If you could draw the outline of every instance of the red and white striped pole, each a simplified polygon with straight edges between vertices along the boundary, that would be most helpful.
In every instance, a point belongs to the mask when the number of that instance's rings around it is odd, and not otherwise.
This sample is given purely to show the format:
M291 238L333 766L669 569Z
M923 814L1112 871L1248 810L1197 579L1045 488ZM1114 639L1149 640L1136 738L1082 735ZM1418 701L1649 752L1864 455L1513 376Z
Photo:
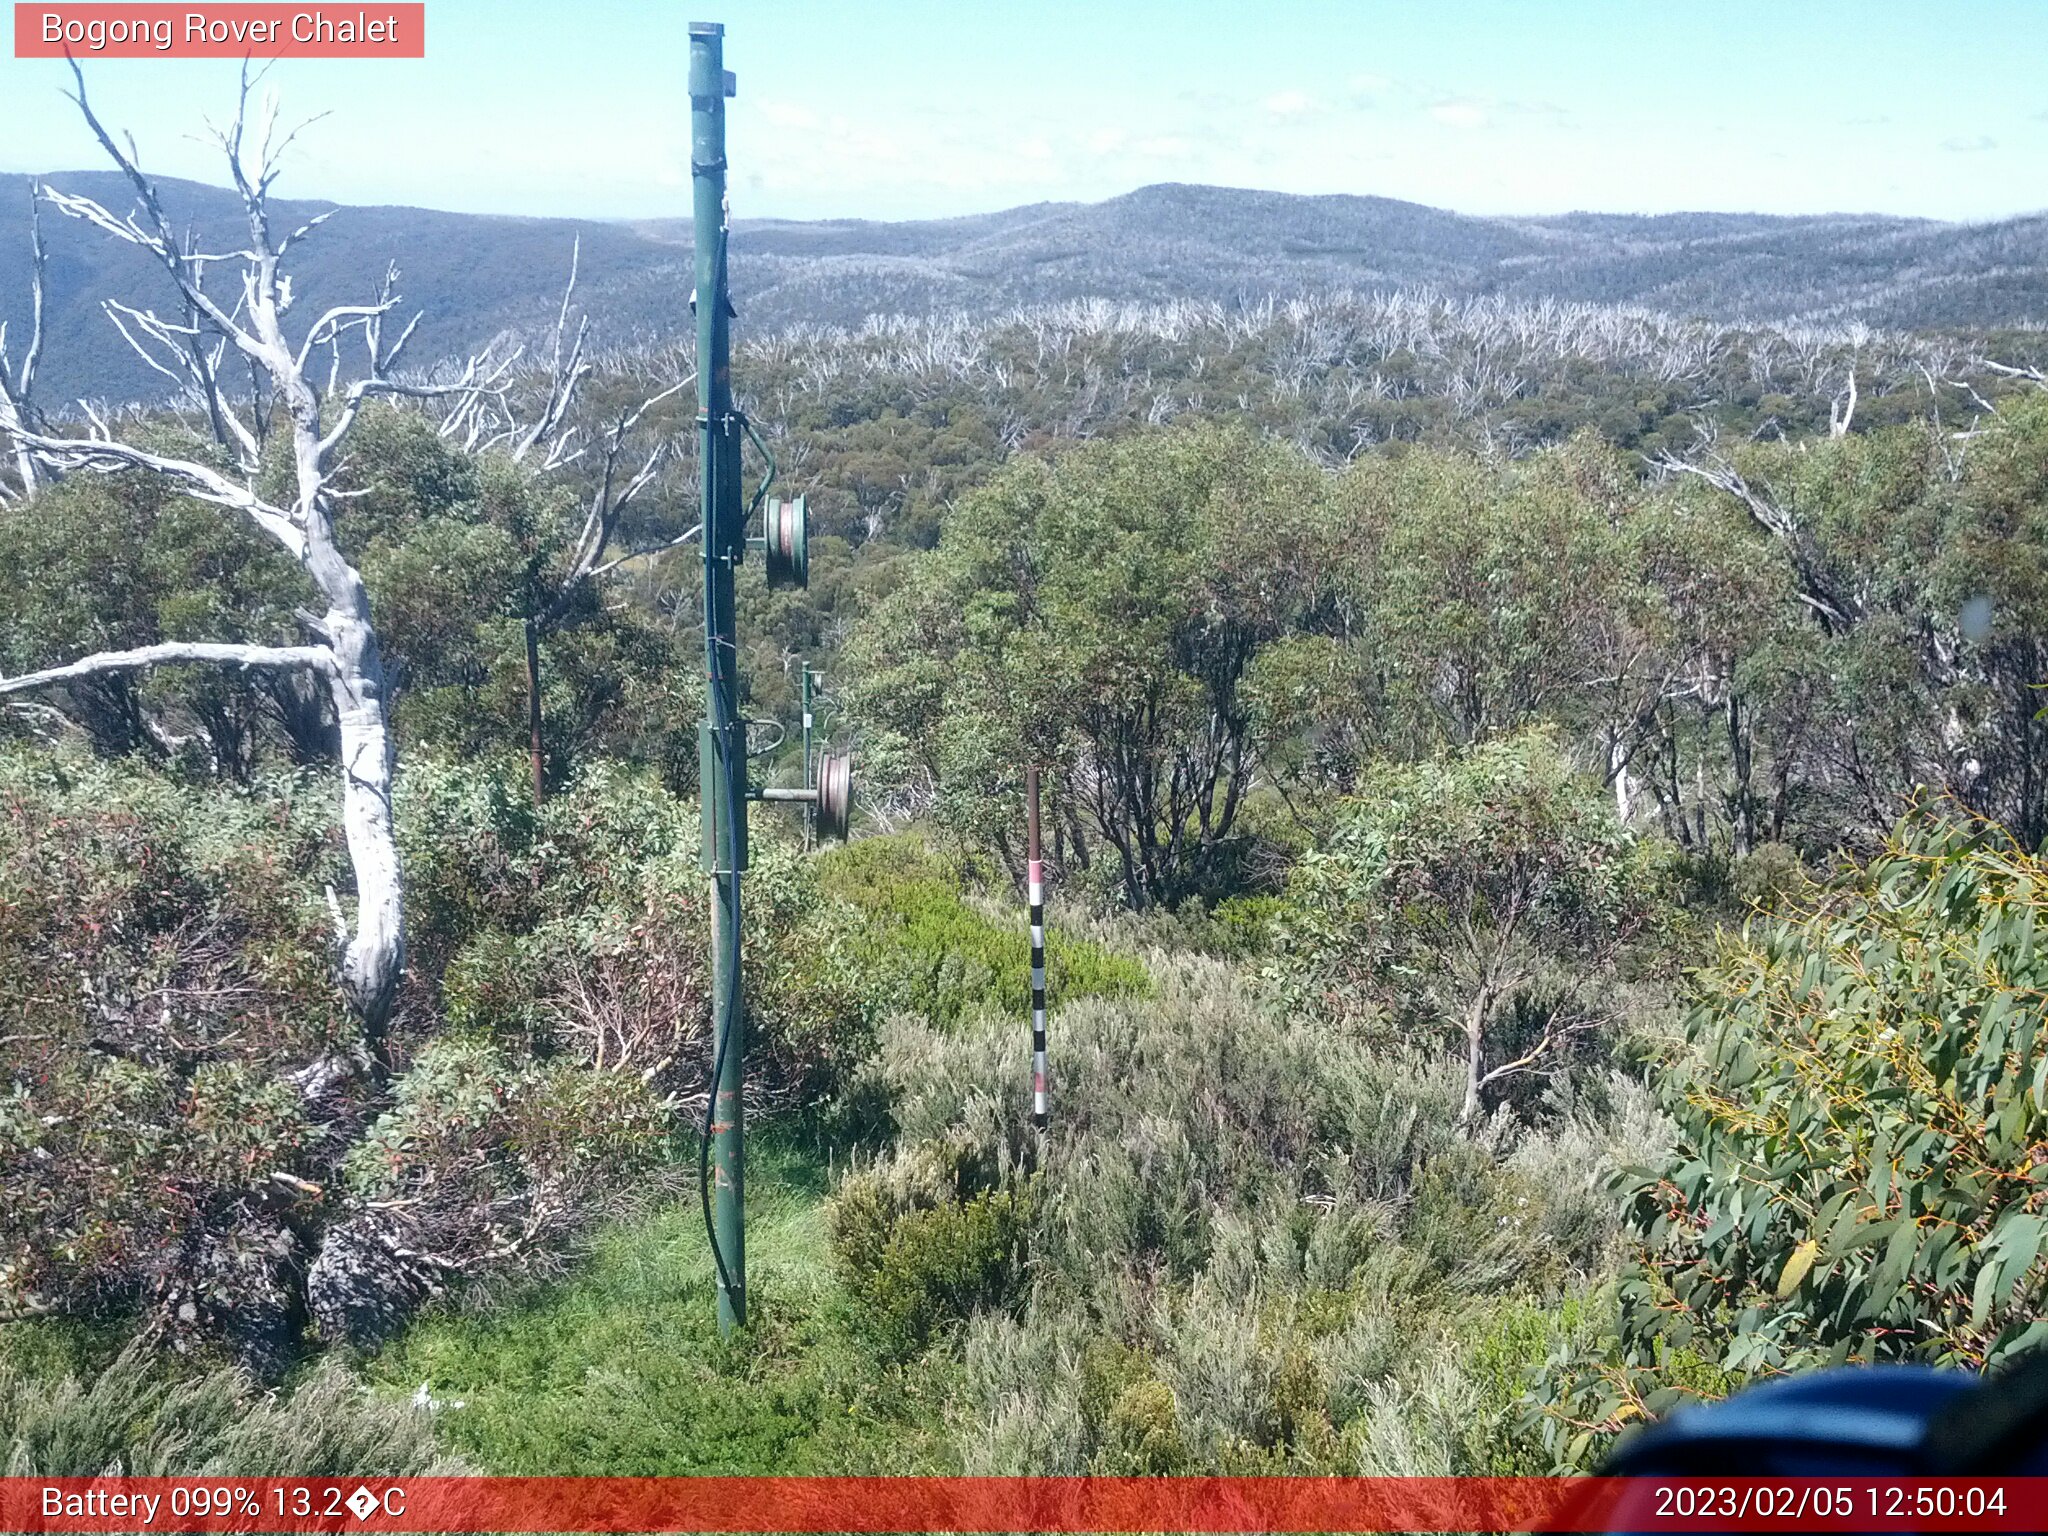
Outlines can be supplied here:
M1048 1123L1047 1082L1046 999L1043 862L1041 857L1039 771L1035 766L1026 769L1027 831L1027 872L1029 906L1033 1067L1032 1072L1032 1117L1034 1127L1042 1131Z

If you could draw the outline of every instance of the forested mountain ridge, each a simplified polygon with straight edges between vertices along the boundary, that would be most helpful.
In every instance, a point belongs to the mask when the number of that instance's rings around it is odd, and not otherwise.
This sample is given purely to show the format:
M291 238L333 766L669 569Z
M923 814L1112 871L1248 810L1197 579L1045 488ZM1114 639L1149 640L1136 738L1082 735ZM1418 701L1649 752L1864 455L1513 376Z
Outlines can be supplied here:
M912 222L744 220L735 227L733 276L746 330L756 335L794 325L855 326L874 315L995 317L1021 307L1086 299L1236 303L1342 290L1428 289L1452 298L1552 299L1634 306L1723 321L1862 323L1882 328L1971 328L2028 324L2048 309L2048 218L2031 215L1977 226L1873 215L1791 217L1709 213L1479 218L1380 197L1296 195L1202 186L1157 185L1096 204L1049 203L960 218ZM344 281L396 262L407 302L426 312L416 356L466 353L500 331L530 329L549 312L579 240L584 299L605 318L613 345L661 340L679 332L678 293L688 287L687 224L476 216L397 207L355 207L331 221L304 248L301 303L360 297ZM102 298L150 291L138 256L54 215L44 220L50 251L47 398L148 394L155 381L98 313ZM173 218L220 236L240 217L231 193L191 182L162 183ZM26 252L29 177L0 177L0 252ZM51 173L50 183L127 207L127 189L112 172ZM0 261L0 318L26 318L28 263ZM334 207L311 201L276 204L280 223Z

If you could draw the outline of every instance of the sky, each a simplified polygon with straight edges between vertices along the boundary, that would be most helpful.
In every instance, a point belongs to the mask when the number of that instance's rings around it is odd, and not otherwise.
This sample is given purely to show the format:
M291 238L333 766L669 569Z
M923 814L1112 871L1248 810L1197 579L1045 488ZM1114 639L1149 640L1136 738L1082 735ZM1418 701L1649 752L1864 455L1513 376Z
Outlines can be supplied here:
M269 75L287 119L327 113L293 148L280 194L497 213L643 218L687 215L686 23L721 19L739 88L728 118L737 217L939 218L1049 200L1097 200L1163 181L1396 197L1477 214L1674 211L1882 212L1974 221L2048 208L2048 5L2039 0L1694 0L863 0L428 0L424 61L287 61ZM200 129L231 106L233 63L180 59L88 63L87 82L103 118L133 130L148 169L219 182ZM0 171L43 172L96 165L96 149L68 101L63 63L0 57Z

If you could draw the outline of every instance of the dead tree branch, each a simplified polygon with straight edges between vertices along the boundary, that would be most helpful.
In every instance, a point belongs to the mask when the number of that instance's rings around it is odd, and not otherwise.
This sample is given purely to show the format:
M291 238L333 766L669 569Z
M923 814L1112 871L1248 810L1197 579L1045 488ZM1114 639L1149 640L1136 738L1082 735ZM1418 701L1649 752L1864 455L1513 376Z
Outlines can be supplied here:
M324 646L273 647L257 645L171 642L122 651L102 652L70 663L14 677L0 677L0 695L63 684L97 675L148 670L163 666L187 664L217 664L249 670L312 670L330 674L334 668L334 654Z
M245 61L232 123L213 132L242 205L247 244L226 253L207 253L175 232L153 181L142 172L132 138L117 143L90 106L82 71L73 61L74 100L95 138L137 194L137 210L123 217L88 197L44 189L58 210L146 253L169 278L183 312L175 319L138 306L109 304L108 313L134 348L200 398L217 439L235 459L233 472L122 443L97 415L87 436L68 437L26 427L14 433L44 467L101 472L142 471L167 481L182 491L238 514L293 555L324 600L324 612L304 616L318 644L294 646L175 644L99 655L0 683L6 693L110 672L192 662L313 672L325 679L340 741L343 827L355 878L356 911L345 932L340 966L342 989L361 1019L371 1058L384 1065L384 1035L403 959L402 890L393 826L394 751L380 644L363 578L336 542L334 516L348 494L336 483L340 451L365 402L374 397L452 398L458 412L499 387L509 364L476 357L445 383L401 379L394 373L419 317L387 339L387 323L398 307L395 270L387 270L375 301L327 309L294 344L284 330L294 288L280 257L327 218L324 214L281 238L274 234L267 197L298 128L279 135L276 102L267 98L251 137L248 112L252 77ZM271 500L261 488L262 450L274 410L290 427L292 478L290 499ZM322 348L334 354L349 334L362 342L364 374L334 398L336 368L322 382L309 369ZM254 389L246 400L231 399L220 381L220 365L232 354L246 361ZM207 289L208 268L239 263L239 296L228 304Z
M1848 370L1845 390L1830 401L1830 438L1840 438L1846 436L1849 431L1858 402L1858 390L1855 365L1853 359Z
M1785 548L1799 582L1798 596L1831 634L1849 630L1861 615L1862 603L1855 597L1837 592L1828 578L1819 552L1793 512L1751 483L1733 463L1718 453L1710 436L1698 458L1688 458L1666 451L1649 460L1652 467L1667 475L1694 475L1743 504L1755 524Z

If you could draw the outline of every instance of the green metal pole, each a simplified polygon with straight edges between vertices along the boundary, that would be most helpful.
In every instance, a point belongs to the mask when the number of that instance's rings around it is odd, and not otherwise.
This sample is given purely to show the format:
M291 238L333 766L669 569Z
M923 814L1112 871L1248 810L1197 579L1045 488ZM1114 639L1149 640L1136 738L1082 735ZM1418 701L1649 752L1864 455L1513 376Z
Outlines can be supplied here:
M744 1016L740 978L741 875L746 865L743 725L740 721L733 569L746 549L740 485L741 426L731 400L724 100L734 88L722 65L722 24L693 22L689 27L696 296L698 418L702 506L707 717L700 732L700 795L702 800L704 865L714 884L713 963L714 1080L709 1118L712 1228L719 1325L727 1334L746 1322L744 1239Z

